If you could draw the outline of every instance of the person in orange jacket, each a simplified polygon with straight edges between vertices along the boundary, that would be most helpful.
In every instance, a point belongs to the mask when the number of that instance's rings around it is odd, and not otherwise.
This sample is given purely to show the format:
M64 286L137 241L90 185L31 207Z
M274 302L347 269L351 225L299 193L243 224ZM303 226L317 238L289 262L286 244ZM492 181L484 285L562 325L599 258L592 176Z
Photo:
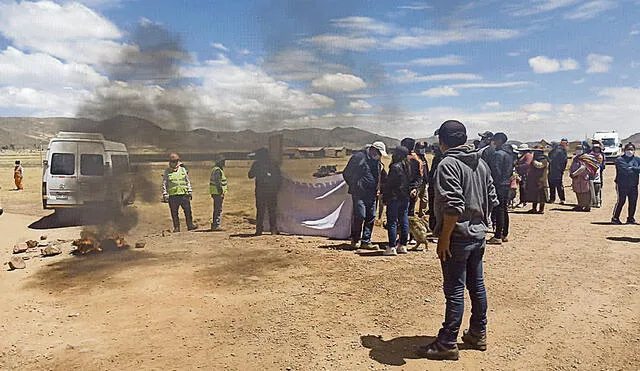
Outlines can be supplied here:
M24 170L19 159L15 161L14 174L14 181L16 186L16 190L23 190L24 188L22 183L23 181L24 174Z

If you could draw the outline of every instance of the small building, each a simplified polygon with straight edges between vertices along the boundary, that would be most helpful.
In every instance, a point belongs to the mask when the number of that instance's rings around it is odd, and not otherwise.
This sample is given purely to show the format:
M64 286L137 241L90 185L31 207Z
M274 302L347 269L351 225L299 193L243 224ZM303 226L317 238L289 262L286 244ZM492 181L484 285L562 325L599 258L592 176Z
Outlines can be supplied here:
M347 154L346 147L325 147L324 149L326 158L327 157L338 158L342 158L346 156Z
M291 159L312 158L321 158L325 157L325 149L322 147L301 147L293 148L289 147L284 150L284 156L285 156Z

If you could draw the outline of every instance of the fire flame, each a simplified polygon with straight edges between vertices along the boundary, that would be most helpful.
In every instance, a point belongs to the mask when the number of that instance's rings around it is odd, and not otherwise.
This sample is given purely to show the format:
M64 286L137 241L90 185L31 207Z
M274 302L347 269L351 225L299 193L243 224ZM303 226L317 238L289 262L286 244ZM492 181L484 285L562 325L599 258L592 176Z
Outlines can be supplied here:
M106 225L108 226L101 227L96 231L89 229L83 229L80 234L80 238L71 243L76 247L76 252L82 255L94 252L102 252L104 247L115 247L119 249L128 247L122 234L117 231L112 225Z

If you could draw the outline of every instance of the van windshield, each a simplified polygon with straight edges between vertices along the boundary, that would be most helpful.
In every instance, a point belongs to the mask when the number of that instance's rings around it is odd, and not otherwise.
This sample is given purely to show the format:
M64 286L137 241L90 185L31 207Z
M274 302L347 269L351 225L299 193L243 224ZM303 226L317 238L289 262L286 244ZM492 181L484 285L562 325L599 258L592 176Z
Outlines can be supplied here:
M81 175L94 176L102 176L104 173L104 163L102 155L94 154L82 154L80 161L80 171Z
M615 147L616 145L616 140L613 138L603 138L602 141L603 146L608 147Z
M68 153L54 153L52 156L50 173L53 175L73 175L75 172L75 155Z

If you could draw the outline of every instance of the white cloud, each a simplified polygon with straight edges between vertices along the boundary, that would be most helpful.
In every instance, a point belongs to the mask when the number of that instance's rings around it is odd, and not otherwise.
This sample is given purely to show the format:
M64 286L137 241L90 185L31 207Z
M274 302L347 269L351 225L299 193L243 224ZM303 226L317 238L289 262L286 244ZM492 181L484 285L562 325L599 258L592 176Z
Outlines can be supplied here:
M372 34L388 35L396 31L394 27L390 25L368 17L361 17L353 16L351 17L341 18L332 20L331 22L334 27L340 29L345 29L350 32Z
M587 62L588 66L587 73L605 73L609 71L614 60L614 58L610 56L605 55L593 54L589 54L587 58Z
M541 74L553 73L561 71L566 71L575 70L579 69L579 63L575 60L570 58L568 59L561 60L549 58L545 56L539 56L528 59L528 62L534 73Z
M459 43L484 42L511 39L522 35L519 30L510 29L478 27L474 24L469 24L464 27L454 27L447 29L403 28L381 22L371 18L363 17L348 17L331 21L333 26L344 33L334 34L330 33L318 35L302 40L327 51L337 53L345 51L354 51L361 52L379 48L396 50L415 49Z
M459 90L464 89L484 89L507 88L528 85L529 81L512 81L512 82L490 83L492 82L482 83L469 83L455 84L437 87L429 89L420 93L420 95L431 97L452 96L459 96L460 94ZM500 102L491 102L491 104L497 103L499 106Z
M597 0L585 3L581 5L575 9L565 14L564 17L565 19L574 20L586 20L594 18L605 11L613 9L617 7L617 3L615 1L607 0Z
M0 53L0 85L15 86L35 88L61 87L84 88L91 88L105 83L109 80L97 72L91 67L85 64L79 64L74 62L64 63L57 59L47 54L41 53L26 54L12 47L9 47Z
M402 70L398 70L396 76L393 77L394 81L401 83L429 82L437 81L458 80L479 80L483 78L479 75L468 73L440 74L428 75L421 75L413 71L404 69Z
M507 56L512 57L516 57L521 55L521 52L515 51L513 52L509 52L508 51Z
M216 49L226 52L230 51L229 50L224 44L220 43L211 43L211 46Z
M466 64L465 58L457 55L448 55L440 57L423 58L415 59L405 62L397 62L387 63L387 65L396 66L402 66L406 65L426 67L441 66L455 66L462 65Z
M518 16L528 16L551 11L562 8L570 6L580 2L581 0L531 0L528 6L519 8L512 11L511 14Z
M424 10L432 9L433 7L429 5L421 3L414 3L410 5L407 5L399 6L398 9L405 10L413 10L417 11Z
M311 51L296 49L286 49L266 58L263 64L264 68L270 73L274 75L274 78L287 81L306 81L315 79L327 73L348 72L348 67L339 64L327 62L318 58L316 54Z
M501 106L501 103L497 101L493 101L491 102L486 102L484 105L485 107L490 108L497 108Z
M309 42L315 46L330 52L355 51L361 52L373 49L378 45L378 39L371 37L361 37L338 35L324 34L326 35L318 35L305 40L305 41Z
M357 99L368 99L373 98L376 96L372 94L351 94L346 96L348 97L346 98Z
M338 92L349 92L358 90L368 87L361 77L349 74L337 73L335 74L325 74L321 77L312 80L311 85L314 88L321 91Z
M385 43L385 47L391 49L419 49L434 46L439 46L454 43L465 43L495 41L512 39L521 35L520 31L509 29L501 29L479 28L470 27L461 29L449 30L440 30L412 29L410 35L402 35L394 37Z
M5 86L7 87L0 87L0 108L8 110L16 115L21 115L35 117L70 117L75 115L76 108L79 103L88 97L90 93L85 90L56 88L46 90L23 87Z
M491 83L477 83L455 84L451 86L460 89L476 89L481 88L479 89L496 88L505 88L521 86L529 85L531 83L527 81L511 81L513 82Z
M629 34L629 36L635 36L640 35L640 30L632 30Z
M119 58L121 50L128 47L114 41L123 37L123 33L110 21L80 3L66 3L61 5L50 1L30 2L26 1L18 2L0 2L0 33L13 42L14 46L24 50L35 51L41 51L56 57L71 61L93 64L106 60Z
M351 101L348 106L350 109L359 110L368 110L372 108L372 106L367 102L363 100L358 100L354 101Z
M455 89L449 86L444 86L440 87L432 88L419 93L423 96L426 96L431 98L440 97L448 97L459 96L459 92Z
M553 105L549 103L533 103L531 104L523 105L522 108L525 112L549 112L553 110Z

